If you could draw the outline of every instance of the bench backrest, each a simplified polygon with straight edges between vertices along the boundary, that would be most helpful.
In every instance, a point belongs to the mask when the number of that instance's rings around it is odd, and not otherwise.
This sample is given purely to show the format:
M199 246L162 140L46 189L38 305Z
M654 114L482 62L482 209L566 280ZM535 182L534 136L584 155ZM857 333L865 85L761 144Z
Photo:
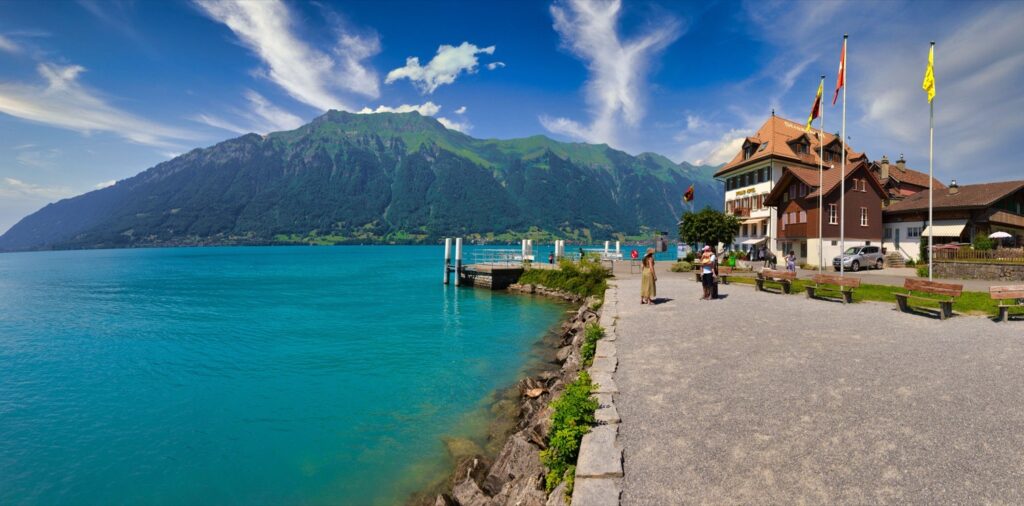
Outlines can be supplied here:
M945 283L913 278L905 278L904 289L940 295L956 297L960 296L964 285L959 284Z
M1020 299L1024 298L1024 285L1006 285L1002 286L994 286L990 287L990 295L992 299Z
M860 279L856 277L848 277L830 274L815 274L812 279L815 283L822 284L830 284L855 288L859 287L861 283Z
M796 279L796 273L793 271L782 270L762 269L761 273L763 277L767 278L780 279L792 280Z

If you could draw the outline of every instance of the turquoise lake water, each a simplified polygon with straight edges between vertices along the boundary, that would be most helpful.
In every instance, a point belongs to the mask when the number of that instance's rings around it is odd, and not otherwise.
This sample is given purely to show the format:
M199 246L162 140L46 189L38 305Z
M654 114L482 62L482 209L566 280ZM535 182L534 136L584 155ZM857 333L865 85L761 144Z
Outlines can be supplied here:
M441 247L367 247L184 248L0 254L0 504L393 504L437 477L449 464L441 437L452 434L480 437L489 394L515 381L529 361L537 359L536 341L561 319L567 307L547 301L442 285Z

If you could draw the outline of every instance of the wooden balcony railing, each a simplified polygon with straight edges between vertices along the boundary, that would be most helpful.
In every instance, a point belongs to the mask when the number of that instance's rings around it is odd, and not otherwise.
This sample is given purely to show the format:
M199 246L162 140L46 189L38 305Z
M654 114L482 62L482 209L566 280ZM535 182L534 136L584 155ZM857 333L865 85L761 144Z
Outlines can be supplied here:
M779 226L779 238L804 238L808 237L808 223L787 224L784 229L780 221Z
M750 217L751 208L742 207L738 207L733 209L732 214L737 217Z

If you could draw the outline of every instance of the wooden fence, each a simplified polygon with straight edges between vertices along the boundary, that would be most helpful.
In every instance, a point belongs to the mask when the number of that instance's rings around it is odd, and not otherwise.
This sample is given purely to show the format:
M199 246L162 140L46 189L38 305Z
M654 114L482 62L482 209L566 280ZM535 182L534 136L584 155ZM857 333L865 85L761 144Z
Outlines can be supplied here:
M934 261L969 261L982 262L989 261L1001 263L1024 263L1024 248L999 248L991 250L975 250L968 247L962 247L958 249L936 249L934 252Z

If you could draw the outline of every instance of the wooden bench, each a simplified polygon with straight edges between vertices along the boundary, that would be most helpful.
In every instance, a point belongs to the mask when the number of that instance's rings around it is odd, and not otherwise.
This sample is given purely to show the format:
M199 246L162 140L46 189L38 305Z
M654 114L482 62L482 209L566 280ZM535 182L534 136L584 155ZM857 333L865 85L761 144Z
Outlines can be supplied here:
M994 300L1006 301L999 304L999 312L998 321L1004 322L1008 320L1010 308L1024 308L1024 285L1008 285L1004 286L994 286L990 287L990 297Z
M783 270L762 269L757 275L755 279L756 291L764 291L764 283L769 282L776 283L780 285L782 292L787 294L791 293L791 282L796 279L796 272Z
M805 287L808 298L816 298L816 294L821 291L834 292L839 294L843 303L851 303L854 289L859 287L861 283L861 279L854 277L848 277L831 274L817 274L812 277L813 284Z
M940 319L944 320L952 315L952 305L956 297L961 295L963 286L959 284L945 283L913 278L906 278L903 287L909 291L905 293L894 293L900 310L906 312L913 310L908 304L908 299L912 298L927 301L937 302L940 307L938 315ZM917 291L931 296L916 295L911 292Z

